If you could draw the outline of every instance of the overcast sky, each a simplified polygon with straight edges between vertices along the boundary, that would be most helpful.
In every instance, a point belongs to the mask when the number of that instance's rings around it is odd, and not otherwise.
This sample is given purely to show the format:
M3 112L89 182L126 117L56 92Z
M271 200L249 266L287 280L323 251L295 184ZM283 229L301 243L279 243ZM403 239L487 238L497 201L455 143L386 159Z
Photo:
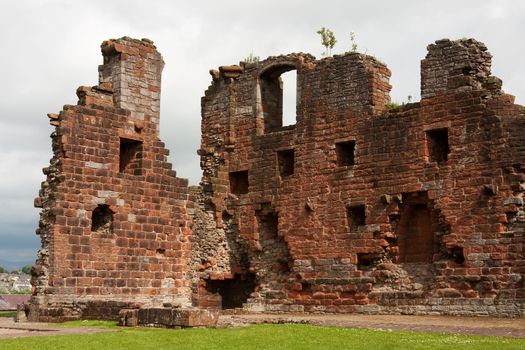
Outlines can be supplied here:
M180 177L189 178L192 184L198 184L200 173L197 152L200 135L200 99L211 80L207 70L223 65L236 64L251 53L261 57L294 52L307 52L319 57L323 51L316 31L323 26L333 30L338 41L332 53L341 53L351 49L350 32L355 31L358 50L375 56L387 64L392 72L392 100L399 102L406 101L408 94L419 100L419 63L426 53L426 46L438 39L473 37L485 43L493 55L493 74L503 79L503 90L516 96L516 102L525 103L525 54L525 1L486 0L386 1L292 1L288 0L242 1L96 1L28 1L19 0L0 2L1 79L0 90L0 181L0 261L32 261L40 242L34 231L38 224L38 210L33 208L33 198L37 195L43 176L40 168L47 166L51 155L50 134L52 130L45 113L61 111L63 104L76 104L75 89L81 85L97 85L97 66L102 63L99 45L105 39L126 36L152 39L166 62L163 75L161 117L161 137L171 152L170 159Z

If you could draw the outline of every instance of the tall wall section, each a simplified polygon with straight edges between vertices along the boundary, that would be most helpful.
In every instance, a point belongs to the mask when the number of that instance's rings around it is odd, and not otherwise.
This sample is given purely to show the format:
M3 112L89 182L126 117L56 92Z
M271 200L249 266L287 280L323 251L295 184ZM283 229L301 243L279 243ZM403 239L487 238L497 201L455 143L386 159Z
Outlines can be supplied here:
M48 176L34 204L42 209L38 231L42 244L33 273L34 293L32 299L30 319L43 321L83 318L116 318L120 309L128 307L154 307L164 303L190 305L190 286L186 279L190 254L191 218L187 212L190 207L187 180L178 178L167 160L168 151L159 138L159 118L161 75L164 63L152 42L146 39L138 40L126 38L106 41L101 46L104 62L99 68L99 85L92 87L80 87L77 91L78 105L66 105L59 114L48 114L55 129L51 135L54 155L44 173Z
M524 316L525 253L523 195L525 187L525 114L523 106L515 105L513 96L501 92L501 81L490 75L491 56L483 44L471 39L458 41L442 40L430 45L421 66L421 101L388 111L390 70L382 63L364 54L352 53L316 60L306 53L275 57L256 63L228 66L210 72L214 80L202 99L202 140L199 152L203 171L202 188L194 224L194 304L209 307L243 307L251 310L410 313L435 313L473 315ZM297 70L296 125L282 127L282 82L279 75L290 70Z

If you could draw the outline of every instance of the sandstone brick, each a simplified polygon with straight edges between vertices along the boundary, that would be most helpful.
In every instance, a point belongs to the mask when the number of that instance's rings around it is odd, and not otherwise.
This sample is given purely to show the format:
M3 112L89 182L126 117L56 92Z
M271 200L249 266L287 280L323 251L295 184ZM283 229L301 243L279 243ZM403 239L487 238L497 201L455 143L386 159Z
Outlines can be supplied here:
M47 178L34 204L42 209L38 232L42 241L32 279L35 292L28 312L30 320L55 321L85 317L116 319L127 325L150 323L171 326L212 325L216 314L190 308L241 308L281 312L362 312L515 316L523 314L523 272L525 164L524 108L514 104L514 98L501 90L501 80L490 75L491 57L484 44L472 39L454 41L442 40L430 45L421 66L421 100L388 110L390 70L381 62L365 54L349 53L319 60L302 53L272 57L254 64L226 65L210 71L213 80L202 99L202 138L199 152L203 174L201 186L188 188L188 180L178 178L167 159L169 152L159 138L160 80L164 62L151 41L126 38L106 40L101 47L105 63L99 67L99 85L78 88L78 105L66 105L60 113L47 115L55 129L51 136L54 156L43 171ZM281 74L291 70L297 71L296 124L283 127ZM179 310L165 304L184 306Z
M502 174L499 170L524 161L522 128L524 111L522 106L512 105L513 98L501 91L500 81L490 75L491 57L483 43L470 39L457 41L442 40L430 45L421 66L421 101L404 105L393 111L384 110L390 88L388 67L370 57L355 53L319 60L305 54L271 57L256 64L245 65L232 76L212 72L213 81L202 100L202 140L200 150L204 192L198 203L193 229L199 258L211 253L220 263L212 267L199 265L201 278L231 271L232 260L246 272L255 272L257 281L247 302L251 309L277 310L279 304L309 305L314 299L319 310L344 311L326 302L324 296L353 284L357 287L339 295L338 305L367 304L373 294L380 312L411 312L407 305L419 305L418 312L435 312L427 304L428 296L435 293L452 305L462 306L458 298L463 295L477 303L469 312L492 313L480 295L495 296L504 291L498 287L475 282L484 269L499 261L519 266L523 257L509 255L523 240L522 189L517 188L516 167ZM280 74L293 69L297 71L297 104L296 125L282 127ZM284 241L282 248L264 249L269 216L273 218L273 233ZM247 191L232 195L232 173L241 170L246 174ZM237 240L236 245L224 251L205 246L204 240L217 240L217 236ZM293 169L283 175L280 155L293 149ZM290 268L282 270L267 266L272 259L284 260ZM518 300L511 298L505 300L517 314L522 307ZM511 275L493 270L490 275L509 281ZM287 299L275 300L276 290L287 290ZM505 245L505 234L514 237L515 243ZM217 220L220 212L228 214L228 220ZM351 142L352 147L347 147L345 156L343 142ZM460 312L442 308L438 312Z

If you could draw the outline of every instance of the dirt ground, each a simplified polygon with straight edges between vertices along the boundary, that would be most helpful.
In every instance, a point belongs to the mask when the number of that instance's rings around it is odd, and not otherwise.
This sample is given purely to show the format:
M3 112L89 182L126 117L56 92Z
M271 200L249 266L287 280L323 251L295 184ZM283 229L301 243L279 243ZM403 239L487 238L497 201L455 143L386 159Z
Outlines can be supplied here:
M307 314L224 314L219 317L219 327L242 327L250 324L269 323L289 323L374 329L457 334L494 336L520 338L525 338L525 319L504 319L484 317L419 316L397 315L370 315L348 314L344 315L322 314L317 315ZM0 318L0 338L11 338L33 336L41 336L67 334L82 334L113 331L86 327L78 328L62 328L55 325L42 323L16 323L10 318Z
M222 315L219 320L219 326L240 326L248 324L267 323L296 323L317 325L375 329L412 331L455 334L494 336L520 338L525 338L525 318L516 319L480 317L425 316L397 315L325 314L285 314L281 315L273 314L235 314L233 315Z
M85 327L73 328L68 328L58 327L55 325L43 323L35 323L29 322L19 323L15 323L12 318L0 317L0 339L5 338L12 338L36 336L45 336L67 334L85 334L101 332L108 332L109 330Z

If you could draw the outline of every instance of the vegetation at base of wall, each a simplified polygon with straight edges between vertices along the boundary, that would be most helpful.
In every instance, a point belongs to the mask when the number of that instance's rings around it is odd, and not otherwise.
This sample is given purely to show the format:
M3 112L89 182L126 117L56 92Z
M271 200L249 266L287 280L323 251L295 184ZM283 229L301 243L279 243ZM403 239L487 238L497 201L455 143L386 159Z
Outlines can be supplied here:
M275 325L266 324L244 327L219 329L201 328L174 330L168 329L122 328L122 331L102 333L36 337L12 339L0 339L0 348L13 350L32 349L46 350L69 349L81 350L92 349L124 349L128 350L139 349L143 350L174 349L212 350L231 349L299 349L303 350L324 349L365 349L369 350L424 349L442 350L459 349L489 349L493 350L508 349L524 349L525 339L514 339L494 337L468 336L374 330L287 324ZM114 329L115 324L110 322L105 325L99 322L98 326ZM83 322L87 326L94 326L89 322Z
M29 288L25 289L11 291L10 293L6 293L8 294L23 295L27 295L32 294L32 290Z
M0 266L0 273L7 273L8 271L2 266Z
M0 317L12 318L16 316L16 311L0 311Z
M75 321L71 321L60 323L55 325L66 328L88 327L92 328L113 329L127 330L134 329L140 329L138 328L130 328L118 326L118 322L114 321L89 320L88 320L79 320Z
M8 290L4 288L0 288L0 295L21 295L25 295L32 294L32 290L28 288L27 289L17 290Z

